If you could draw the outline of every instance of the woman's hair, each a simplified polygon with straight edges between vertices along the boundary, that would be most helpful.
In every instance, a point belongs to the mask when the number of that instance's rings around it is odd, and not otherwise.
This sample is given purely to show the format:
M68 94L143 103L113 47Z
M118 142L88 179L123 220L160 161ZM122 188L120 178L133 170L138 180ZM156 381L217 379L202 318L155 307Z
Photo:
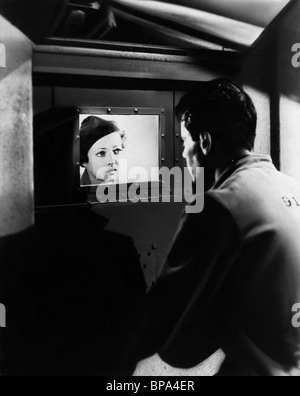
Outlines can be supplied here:
M253 102L248 94L238 85L226 79L217 79L210 82L203 83L203 88L197 92L185 95L180 102L176 109L176 113L179 120L184 122L194 141L199 141L199 136L202 131L209 132L215 140L225 149L245 148L253 151L256 134L257 122L257 113Z
M88 154L91 147L99 140L115 132L120 133L122 140L122 148L125 149L126 139L126 135L124 131L122 133L114 121L108 121L95 116L90 116L83 121L81 126L80 133L80 162L81 166L85 163L89 163Z

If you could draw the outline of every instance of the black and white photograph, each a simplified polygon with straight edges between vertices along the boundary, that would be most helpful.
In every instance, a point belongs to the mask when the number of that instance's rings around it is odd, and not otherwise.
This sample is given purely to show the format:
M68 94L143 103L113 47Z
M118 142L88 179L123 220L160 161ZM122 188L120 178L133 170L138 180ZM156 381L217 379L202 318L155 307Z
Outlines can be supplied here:
M201 377L300 377L300 0L0 0L0 377L100 377L99 391L134 393L172 391L201 392Z
M160 156L159 152L160 136L160 117L157 115L123 115L81 114L79 119L80 121L80 145L81 187L105 184L129 184L136 181L129 178L131 169L140 167L145 170L144 174L139 178L139 182L159 181L159 166ZM125 169L120 168L121 164L125 165ZM154 179L151 178L153 173Z

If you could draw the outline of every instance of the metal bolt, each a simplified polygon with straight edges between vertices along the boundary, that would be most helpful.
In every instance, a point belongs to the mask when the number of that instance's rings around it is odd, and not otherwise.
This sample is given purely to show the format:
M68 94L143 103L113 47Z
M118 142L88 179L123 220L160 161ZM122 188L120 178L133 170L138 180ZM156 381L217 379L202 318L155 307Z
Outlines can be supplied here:
M134 111L136 114L140 111L136 108Z
M111 113L112 111L109 107L107 110L108 113Z
M80 135L76 135L76 139L77 141L80 140Z
M165 134L162 134L162 138L165 138Z

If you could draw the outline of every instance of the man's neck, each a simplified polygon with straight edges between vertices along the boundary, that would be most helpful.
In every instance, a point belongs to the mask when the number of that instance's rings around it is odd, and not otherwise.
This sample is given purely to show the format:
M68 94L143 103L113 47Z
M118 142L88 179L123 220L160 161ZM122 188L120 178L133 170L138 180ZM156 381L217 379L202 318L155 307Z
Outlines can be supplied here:
M221 158L217 166L217 168L215 174L215 180L217 181L226 169L235 161L244 157L249 156L253 154L254 153L250 151L245 149L240 149L242 150L238 150L234 153L233 153L229 156L221 157Z

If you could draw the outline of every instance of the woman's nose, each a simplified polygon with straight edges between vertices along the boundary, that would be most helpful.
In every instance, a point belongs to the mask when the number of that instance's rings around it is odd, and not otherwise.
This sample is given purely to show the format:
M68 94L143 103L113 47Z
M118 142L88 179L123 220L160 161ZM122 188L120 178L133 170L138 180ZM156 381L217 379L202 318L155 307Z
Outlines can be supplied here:
M111 166L115 165L117 163L115 154L112 152L109 153L108 161L108 165Z

